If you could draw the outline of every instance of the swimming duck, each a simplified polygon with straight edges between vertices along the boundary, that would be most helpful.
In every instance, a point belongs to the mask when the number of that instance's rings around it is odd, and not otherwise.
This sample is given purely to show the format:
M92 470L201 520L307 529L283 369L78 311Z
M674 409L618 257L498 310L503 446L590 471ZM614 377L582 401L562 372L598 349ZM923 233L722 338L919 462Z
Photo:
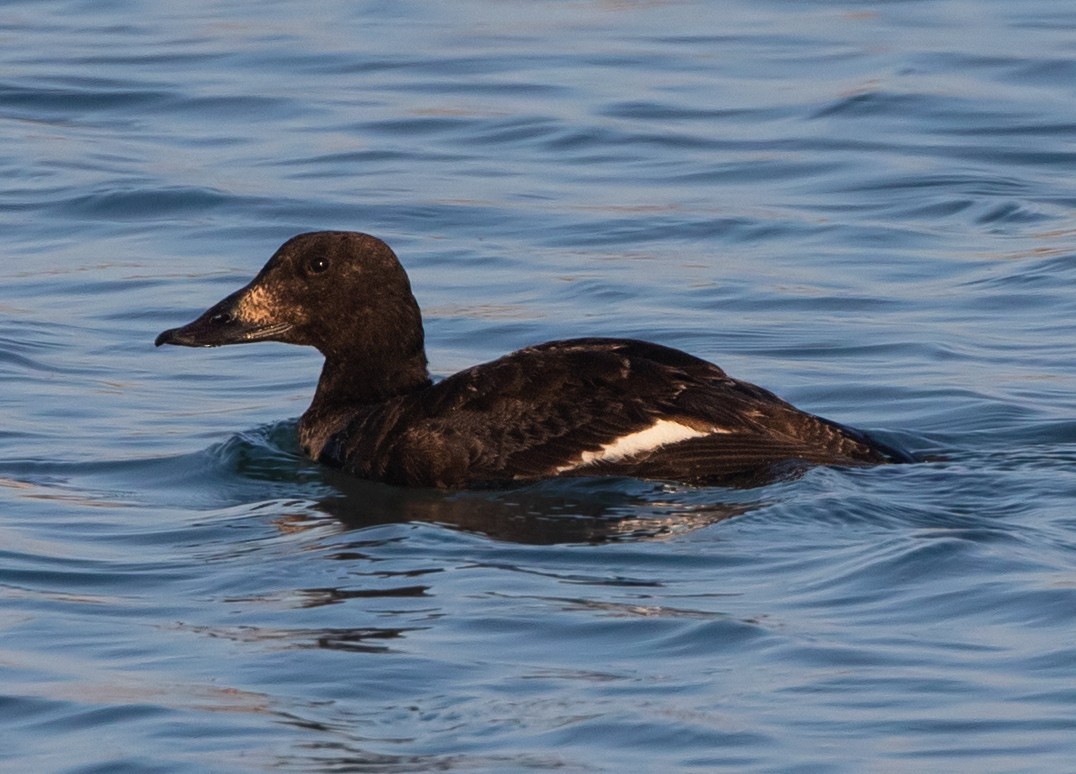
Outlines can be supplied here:
M301 448L313 459L359 477L400 485L449 488L498 486L558 476L624 476L702 484L751 485L798 473L812 465L858 466L910 461L907 456L859 431L797 409L765 389L729 377L717 366L678 350L636 339L576 338L528 347L433 383L428 372L421 315L405 271L390 247L378 238L357 232L326 231L301 234L285 242L250 283L218 302L189 324L162 332L154 343L204 347L273 340L316 347L326 358L313 399L297 425Z

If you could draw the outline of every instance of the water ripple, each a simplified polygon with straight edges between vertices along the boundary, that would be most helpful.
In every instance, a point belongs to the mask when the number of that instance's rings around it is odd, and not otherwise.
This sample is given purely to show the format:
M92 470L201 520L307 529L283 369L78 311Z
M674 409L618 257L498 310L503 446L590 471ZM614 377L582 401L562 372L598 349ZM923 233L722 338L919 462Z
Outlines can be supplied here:
M950 2L853 8L826 0L804 4L552 3L362 4L331 1L313 7L287 3L178 5L59 2L2 5L0 261L0 630L0 720L8 765L27 771L150 770L779 771L1068 770L1074 754L1073 583L1076 424L1073 273L1072 8L1057 0L967 6ZM321 367L317 354L275 345L207 351L155 351L153 338L245 283L287 236L313 228L355 228L385 236L403 258L424 311L432 371L439 377L541 339L598 334L637 336L688 349L815 412L863 427L919 455L918 464L851 470L823 469L760 489L737 491L615 479L543 483L495 493L413 491L350 480L302 458L294 433Z

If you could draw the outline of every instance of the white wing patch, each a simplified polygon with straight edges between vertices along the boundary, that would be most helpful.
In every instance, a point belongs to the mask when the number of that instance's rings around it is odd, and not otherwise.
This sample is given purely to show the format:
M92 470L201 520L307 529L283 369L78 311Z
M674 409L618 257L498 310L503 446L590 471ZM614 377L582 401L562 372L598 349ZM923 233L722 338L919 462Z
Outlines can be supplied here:
M728 433L722 428L712 428L708 433L671 420L660 419L646 429L622 436L602 446L598 451L584 451L578 459L555 469L555 473L561 473L578 468L591 463L618 461L664 446L693 438L705 436L714 433Z

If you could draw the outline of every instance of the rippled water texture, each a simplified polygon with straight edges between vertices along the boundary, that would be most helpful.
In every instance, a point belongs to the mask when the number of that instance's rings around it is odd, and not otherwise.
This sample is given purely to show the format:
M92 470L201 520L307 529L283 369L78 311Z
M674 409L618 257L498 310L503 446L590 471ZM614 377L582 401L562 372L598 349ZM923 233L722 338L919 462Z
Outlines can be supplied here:
M1069 0L721 2L103 2L0 2L0 767L21 772L369 771L1070 771L1076 758L1076 292L1076 9ZM153 338L247 281L285 237L312 228L356 228L385 237L403 257L424 310L432 370L440 376L529 343L572 335L636 335L692 351L817 413L864 428L929 458L921 464L856 470L816 469L800 480L740 492L619 480L551 482L503 493L409 491L344 479L300 457L294 431L319 370L315 353L273 344L205 351L152 348Z

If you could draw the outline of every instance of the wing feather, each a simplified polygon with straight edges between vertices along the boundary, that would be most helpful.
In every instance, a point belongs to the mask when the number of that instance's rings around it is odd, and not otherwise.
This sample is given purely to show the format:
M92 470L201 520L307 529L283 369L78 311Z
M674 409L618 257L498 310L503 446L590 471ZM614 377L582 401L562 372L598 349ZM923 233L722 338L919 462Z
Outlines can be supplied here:
M550 476L572 467L572 474L620 475L702 481L734 480L786 461L846 464L883 459L853 431L798 410L762 388L732 379L715 365L674 349L641 341L613 339L578 339L549 343L515 352L498 360L460 372L427 389L374 408L340 435L350 440L335 452L343 466L353 472L392 482L436 486L492 484ZM578 466L584 452L596 452L625 436L648 429L660 420L670 420L710 435L683 440L618 461Z

